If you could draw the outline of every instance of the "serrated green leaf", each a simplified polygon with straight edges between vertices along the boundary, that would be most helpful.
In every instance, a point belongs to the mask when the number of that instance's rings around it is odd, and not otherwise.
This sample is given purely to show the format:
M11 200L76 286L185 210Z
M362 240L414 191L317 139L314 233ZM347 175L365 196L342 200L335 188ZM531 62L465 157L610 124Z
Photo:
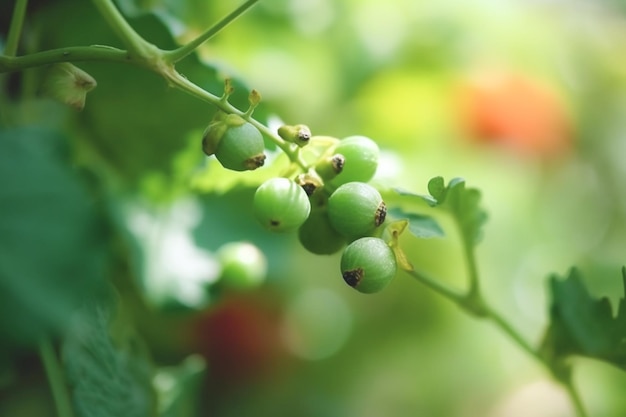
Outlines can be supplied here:
M423 239L444 237L445 233L437 221L433 217L423 214L407 212L399 208L393 208L388 211L388 216L394 219L406 219L409 223L409 231L415 236Z
M3 342L1 348L11 344L35 344L45 334L64 330L72 313L82 300L104 282L103 268L106 252L102 237L106 231L91 196L81 182L77 172L70 167L65 154L66 140L62 135L39 128L0 129L0 177L2 181L0 188L0 338Z
M621 299L618 307L617 314L613 316L609 300L605 298L593 298L589 293L578 270L572 269L567 277L563 279L555 275L550 278L550 286L552 297L550 312L550 322L543 340L542 353L552 361L572 355L580 355L605 361L626 370L626 297ZM622 277L626 295L626 269L622 268Z
M152 385L152 370L146 355L137 339L130 336L127 329L116 338L111 334L114 318L113 306L101 300L96 300L86 304L74 318L72 331L67 333L62 343L62 356L66 377L71 390L73 404L76 417L147 417L156 415L156 400Z

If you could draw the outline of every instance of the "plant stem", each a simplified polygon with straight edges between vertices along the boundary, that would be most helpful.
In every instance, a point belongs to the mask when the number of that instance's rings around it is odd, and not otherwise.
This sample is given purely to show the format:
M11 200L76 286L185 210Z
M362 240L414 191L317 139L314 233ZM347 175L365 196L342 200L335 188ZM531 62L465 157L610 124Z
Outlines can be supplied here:
M441 295L446 298L458 305L462 304L463 300L465 299L464 295L453 289L448 286L439 280L435 279L431 277L423 271L411 270L405 270L405 272L415 278L420 282Z
M63 373L52 344L49 339L45 338L39 342L39 354L43 363L51 389L58 417L74 417L69 394L66 387Z
M71 62L90 61L131 63L140 64L139 62L130 60L126 51L111 47L105 46L90 46L88 47L68 47L49 50L16 57L0 55L0 73L15 71L62 62Z
M205 90L173 70L168 73L162 74L172 86L181 90L199 99L214 105L219 109L227 113L236 114L244 118L258 129L263 134L271 140L288 156L291 161L299 166L305 171L309 168L306 163L299 155L297 151L292 150L291 144L285 141L265 125L246 115L246 113L238 109L225 100Z
M496 326L506 334L522 349L531 356L545 364L544 360L540 355L538 351L532 347L510 323L499 313L494 310L487 304L483 302L483 306L485 314L485 317L493 321Z
M208 40L246 11L260 0L249 0L247 1L196 38L188 43L174 50L166 52L164 56L167 62L172 63L176 63L190 54L202 44Z
M8 56L15 56L17 52L18 47L26 12L28 0L16 0L15 6L11 20L5 48L4 54Z
M98 10L105 20L128 49L130 54L145 58L152 56L160 51L153 45L144 40L130 25L115 6L111 0L92 0Z
M59 62L102 61L130 63L150 70L160 75L168 81L170 85L193 96L211 104L228 113L240 115L276 144L289 158L296 165L306 172L309 167L298 151L263 124L254 119L250 115L232 106L228 101L214 95L188 80L176 71L173 64L188 55L197 47L255 4L258 0L247 1L199 37L182 47L172 51L166 52L147 42L130 26L111 0L92 0L103 17L127 47L128 51L106 46L74 47L61 48L17 57L0 55L0 73L15 71ZM25 0L18 0L23 3L25 7Z
M560 381L566 390L570 398L572 404L578 417L587 417L586 411L581 399L570 378L570 379Z

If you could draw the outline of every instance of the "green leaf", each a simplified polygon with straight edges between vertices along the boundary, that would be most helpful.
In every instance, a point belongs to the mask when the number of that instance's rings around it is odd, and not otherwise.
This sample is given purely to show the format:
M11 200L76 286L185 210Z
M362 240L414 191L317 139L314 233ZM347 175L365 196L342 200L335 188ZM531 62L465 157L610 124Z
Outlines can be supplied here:
M433 207L437 205L437 200L432 197L432 196L429 195L417 194L403 189L397 188L392 189L398 194L402 196L406 196L414 198L421 201L425 202L428 206Z
M477 244L481 237L481 229L487 218L487 214L482 208L480 204L481 195L479 190L472 188L466 188L464 179L454 178L446 186L442 177L433 177L428 184L429 196L414 193L398 189L394 190L400 195L410 197L421 202L425 202L428 206L441 209L450 214L457 223L464 241L471 245ZM424 232L433 233L438 237L443 235L440 227L431 225L431 221L418 218L416 223L418 227L416 236Z
M550 312L550 322L543 340L542 349L543 355L552 361L572 355L579 355L602 360L626 370L626 297L621 299L618 306L617 315L613 315L608 298L593 298L589 293L578 270L572 269L567 277L563 279L555 275L551 277L550 282L552 297ZM626 268L622 268L622 276L626 295Z
M106 257L105 237L107 233L92 196L80 181L78 172L70 167L65 154L66 139L62 136L47 130L31 128L0 130L0 176L3 180L0 189L0 338L5 344L34 345L43 335L60 331L66 327L70 316L85 296L89 295L104 282L103 268Z
M423 239L444 237L445 233L437 221L433 217L423 214L406 212L399 208L393 208L388 211L388 216L394 219L406 219L409 223L409 231L415 236Z
M480 204L481 195L479 190L472 188L466 188L464 179L459 178L455 178L450 181L447 186L443 186L443 178L436 177L430 180L428 187L432 196L436 201L435 207L441 207L453 216L459 227L464 241L472 245L476 245L479 241L481 237L481 229L487 218L487 214L482 208Z
M428 184L428 190L432 197L437 201L443 200L445 193L446 189L443 177L438 176L431 179Z
M68 383L70 387L76 417L144 417L156 415L156 398L152 386L152 369L142 346L129 330L124 318L116 320L113 304L101 300L87 302L74 319L72 331L67 334L62 343L62 358ZM117 330L116 338L112 333L113 329Z

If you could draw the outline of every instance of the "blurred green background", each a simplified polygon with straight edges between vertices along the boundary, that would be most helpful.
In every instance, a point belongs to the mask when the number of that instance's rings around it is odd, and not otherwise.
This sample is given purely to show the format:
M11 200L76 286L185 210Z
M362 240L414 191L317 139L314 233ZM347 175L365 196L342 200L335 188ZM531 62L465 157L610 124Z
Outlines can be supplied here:
M344 284L338 270L339 255L317 256L303 250L295 235L272 235L256 224L249 202L257 184L280 171L271 165L250 173L228 173L200 152L201 134L215 109L168 87L155 76L135 67L93 62L78 64L99 82L80 113L38 96L40 69L1 75L0 121L0 416L55 416L52 400L35 343L44 334L63 335L73 324L75 308L95 292L113 292L118 308L110 316L84 319L82 337L90 340L89 329L112 328L112 344L63 341L58 347L74 385L89 392L113 379L118 387L95 396L101 414L79 407L77 415L140 415L152 406L171 416L349 416L562 417L574 415L563 392L535 362L489 324L469 317L401 272L383 293L363 296ZM626 9L621 1L287 0L262 0L177 67L188 78L219 96L224 75L239 79L233 102L244 110L247 88L260 90L264 103L255 114L269 125L305 123L316 134L341 138L357 134L372 137L382 148L381 165L372 183L384 191L396 187L423 194L431 176L460 177L481 191L489 218L477 255L485 295L533 344L539 342L548 318L547 276L579 265L593 294L617 301L623 290L618 278L626 244L626 124ZM30 1L21 53L69 45L120 45L89 1ZM237 1L119 0L120 7L143 37L165 49L188 41L241 4ZM253 241L268 258L268 280L260 289L243 293L204 291L220 274L214 252L230 241ZM626 374L598 361L574 359L575 381L591 416L626 416ZM404 235L402 242L412 262L462 288L466 272L458 240L451 229L447 238L422 240ZM0 1L0 38L5 40L14 1ZM96 363L108 363L110 374L85 378ZM134 381L155 384L158 394L132 389ZM386 194L388 205L402 203L390 192Z

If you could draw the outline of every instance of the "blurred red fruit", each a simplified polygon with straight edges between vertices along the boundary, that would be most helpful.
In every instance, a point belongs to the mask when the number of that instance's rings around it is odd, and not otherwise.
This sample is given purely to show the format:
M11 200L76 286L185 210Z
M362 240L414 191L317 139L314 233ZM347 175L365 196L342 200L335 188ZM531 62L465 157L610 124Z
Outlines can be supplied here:
M239 383L260 378L270 377L280 370L286 352L279 335L279 327L280 315L276 308L276 300L268 300L253 296L228 296L197 321L195 329L197 348L207 359L212 377L223 382Z

